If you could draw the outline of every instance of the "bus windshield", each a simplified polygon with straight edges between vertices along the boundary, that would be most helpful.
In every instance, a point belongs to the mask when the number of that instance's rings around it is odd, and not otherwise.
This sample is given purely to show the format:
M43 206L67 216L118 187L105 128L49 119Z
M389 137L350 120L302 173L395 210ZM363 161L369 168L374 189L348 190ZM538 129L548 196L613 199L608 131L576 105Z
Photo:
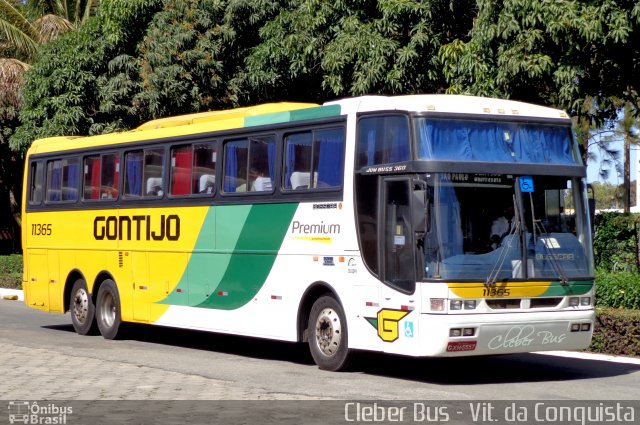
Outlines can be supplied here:
M583 278L593 275L590 228L581 188L584 182L577 178L542 176L524 176L464 173L432 173L425 176L431 208L429 228L424 240L424 278L483 280L490 283L506 279L525 279L538 278L565 281L570 278Z

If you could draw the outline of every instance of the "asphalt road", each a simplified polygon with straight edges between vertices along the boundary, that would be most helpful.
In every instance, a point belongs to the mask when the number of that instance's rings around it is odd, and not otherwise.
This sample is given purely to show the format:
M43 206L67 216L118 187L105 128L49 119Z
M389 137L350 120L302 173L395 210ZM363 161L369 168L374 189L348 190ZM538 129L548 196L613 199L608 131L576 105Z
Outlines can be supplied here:
M640 400L640 361L628 363L540 354L529 354L449 359L418 359L372 353L359 353L353 371L340 373L321 372L313 363L305 345L148 326L136 326L130 331L127 339L115 341L104 340L101 336L79 336L73 332L69 315L48 314L27 308L22 302L0 300L0 372L4 381L0 386L0 400L312 400L327 399L344 400L376 401L411 400L593 400Z

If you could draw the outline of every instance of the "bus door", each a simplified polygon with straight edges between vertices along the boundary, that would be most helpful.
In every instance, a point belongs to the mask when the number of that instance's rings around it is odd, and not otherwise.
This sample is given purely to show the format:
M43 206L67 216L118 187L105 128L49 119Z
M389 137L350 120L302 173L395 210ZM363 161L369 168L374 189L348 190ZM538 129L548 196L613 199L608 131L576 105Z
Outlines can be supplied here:
M31 306L40 309L48 311L49 291L48 258L46 249L27 249L28 262L27 260L29 282L28 287L28 301Z
M421 182L404 176L402 177L389 177L382 179L381 204L379 227L381 276L384 282L381 286L381 311L378 318L379 325L378 334L383 341L393 343L386 347L384 351L401 351L417 339L418 312L420 299L416 291L416 273L420 256L418 244L425 231L420 223L425 220L425 191Z

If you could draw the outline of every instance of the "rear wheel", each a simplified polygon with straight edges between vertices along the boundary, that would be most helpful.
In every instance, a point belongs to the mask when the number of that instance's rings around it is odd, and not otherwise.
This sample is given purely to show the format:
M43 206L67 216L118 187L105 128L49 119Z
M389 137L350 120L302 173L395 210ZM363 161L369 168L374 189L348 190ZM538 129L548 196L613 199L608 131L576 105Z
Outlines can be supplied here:
M96 301L96 321L101 334L106 339L116 339L120 333L121 323L121 309L118 291L114 281L108 279L101 284L99 289Z
M79 335L87 335L96 332L95 315L95 308L85 280L83 279L77 279L72 288L69 301L69 308L74 329Z
M314 303L310 313L308 328L308 340L312 357L321 370L337 371L346 369L349 365L351 358L351 353L348 347L348 332L346 319L342 308L339 302L332 296L323 296Z

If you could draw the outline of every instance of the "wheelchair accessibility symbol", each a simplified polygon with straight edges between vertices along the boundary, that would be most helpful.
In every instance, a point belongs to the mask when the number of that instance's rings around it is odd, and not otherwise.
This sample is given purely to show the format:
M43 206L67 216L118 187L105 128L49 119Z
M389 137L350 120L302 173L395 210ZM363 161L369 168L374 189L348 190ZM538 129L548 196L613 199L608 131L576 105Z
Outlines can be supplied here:
M520 189L522 193L529 193L534 192L534 184L532 176L521 176L519 179L520 185Z
M404 336L409 338L413 338L414 334L414 330L413 323L414 322L406 321L404 325Z

